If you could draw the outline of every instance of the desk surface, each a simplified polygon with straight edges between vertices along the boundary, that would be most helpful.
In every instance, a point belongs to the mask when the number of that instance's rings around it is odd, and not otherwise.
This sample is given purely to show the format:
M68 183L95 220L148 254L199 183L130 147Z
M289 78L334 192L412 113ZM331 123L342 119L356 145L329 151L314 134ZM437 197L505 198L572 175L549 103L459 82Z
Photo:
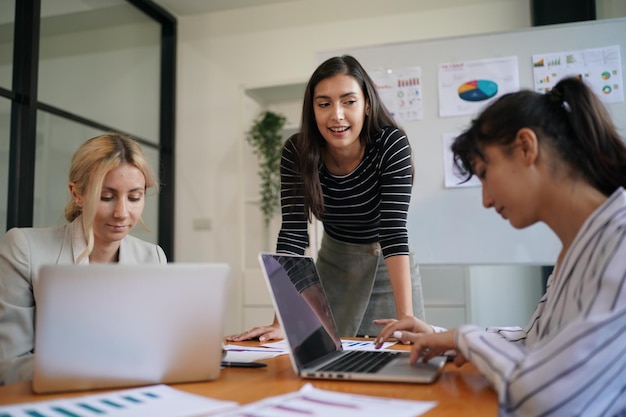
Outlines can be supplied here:
M218 399L235 401L241 404L250 403L267 397L296 391L308 382L317 388L364 395L381 396L410 400L437 401L439 405L423 415L427 417L462 416L497 416L497 396L486 380L470 363L458 368L452 364L447 364L436 382L428 385L409 384L405 383L305 380L296 377L287 354L263 361L269 365L264 368L224 368L218 380L207 382L171 385L178 390ZM30 382L22 382L0 387L0 405L38 401L72 397L93 393L95 391L45 395L36 395L32 391Z

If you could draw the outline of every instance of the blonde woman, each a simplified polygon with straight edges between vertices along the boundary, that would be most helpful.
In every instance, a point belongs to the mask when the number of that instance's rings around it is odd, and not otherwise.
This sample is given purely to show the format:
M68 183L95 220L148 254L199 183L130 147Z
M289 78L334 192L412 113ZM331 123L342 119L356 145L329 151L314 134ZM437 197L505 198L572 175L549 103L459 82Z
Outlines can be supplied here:
M32 292L38 278L39 268L45 264L134 263L167 263L163 250L158 245L143 241L128 234L138 222L143 223L141 218L148 189L152 188L158 191L157 180L142 150L134 140L121 134L112 133L95 137L83 143L73 156L69 176L69 187L71 198L65 209L65 217L68 223L62 226L46 228L14 228L8 231L0 243L0 385L19 381L32 379L32 366L35 328L34 321L36 298Z

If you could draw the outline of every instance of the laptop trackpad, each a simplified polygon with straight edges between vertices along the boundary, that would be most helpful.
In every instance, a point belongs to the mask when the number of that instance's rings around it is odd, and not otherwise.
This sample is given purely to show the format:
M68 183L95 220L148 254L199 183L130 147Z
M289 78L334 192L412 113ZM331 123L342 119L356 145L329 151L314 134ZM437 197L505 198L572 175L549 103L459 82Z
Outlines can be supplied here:
M446 357L444 356L435 357L426 363L422 362L417 362L411 366L409 363L409 358L410 354L407 352L403 352L400 356L386 366L381 370L380 374L387 374L391 375L409 377L413 378L420 375L420 382L433 382L436 378L440 370L446 361Z

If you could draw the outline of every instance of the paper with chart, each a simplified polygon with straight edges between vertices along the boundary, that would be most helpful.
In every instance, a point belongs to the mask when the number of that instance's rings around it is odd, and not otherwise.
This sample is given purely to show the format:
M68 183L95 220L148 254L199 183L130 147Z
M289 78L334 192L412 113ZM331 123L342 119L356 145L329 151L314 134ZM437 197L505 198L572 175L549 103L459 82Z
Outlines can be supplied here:
M519 90L519 84L518 61L516 56L505 57L456 62L440 64L438 70L439 115L445 117L475 115L487 105L503 94Z
M380 349L377 349L376 346L375 341L371 340L357 340L341 339L342 346L343 350L373 351L380 350L386 350L398 342L393 341L391 343L390 341L384 342ZM286 339L282 339L274 342L269 342L262 345L264 347L276 349L283 349L286 353L289 348L288 344Z
M375 85L380 98L392 115L397 121L416 120L423 120L423 114L421 76L421 67L412 67L410 68L398 68L375 71L370 71L370 75Z
M239 403L214 399L188 393L163 385L149 386L86 396L48 401L20 404L12 406L0 407L0 416L15 417L92 417L102 415L110 417L131 417L135 416L170 417L206 416L238 408Z
M298 391L283 395L268 398L246 405L235 411L219 414L223 417L288 417L292 416L327 417L378 417L383 416L406 417L416 417L428 411L438 404L433 401L417 401L343 393L314 388L311 384L307 384Z
M624 102L622 67L620 49L618 45L608 47L562 52L535 54L532 57L534 84L535 91L543 93L548 91L561 79L568 76L577 76L585 81L603 102L607 103Z
M135 416L168 417L216 416L229 417L275 417L299 415L331 417L378 417L382 415L392 415L396 417L416 417L435 407L438 402L406 400L346 393L317 389L310 384L306 384L300 390L286 394L267 398L242 406L233 401L225 401L188 393L165 385L157 385L65 399L27 403L0 407L0 416L13 417L92 417L102 415L113 417L131 417Z

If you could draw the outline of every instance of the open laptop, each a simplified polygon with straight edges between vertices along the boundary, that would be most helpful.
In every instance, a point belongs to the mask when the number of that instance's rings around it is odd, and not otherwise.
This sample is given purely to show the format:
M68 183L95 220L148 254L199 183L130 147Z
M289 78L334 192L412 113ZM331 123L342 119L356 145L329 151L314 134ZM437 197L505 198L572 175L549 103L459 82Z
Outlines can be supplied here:
M64 265L43 266L34 290L36 301L36 322L33 391L40 393L146 385L160 383L175 383L212 380L220 375L224 316L230 266L223 264L169 263L160 265L133 264Z
M288 344L292 365L296 373L303 378L426 383L434 382L446 360L444 356L434 358L427 362L418 362L413 365L409 364L409 352L405 351L392 352L386 351L347 351L343 350L341 341L320 280L314 261L311 257L283 254L260 253L259 259L282 329ZM350 295L346 293L346 302L350 302Z

